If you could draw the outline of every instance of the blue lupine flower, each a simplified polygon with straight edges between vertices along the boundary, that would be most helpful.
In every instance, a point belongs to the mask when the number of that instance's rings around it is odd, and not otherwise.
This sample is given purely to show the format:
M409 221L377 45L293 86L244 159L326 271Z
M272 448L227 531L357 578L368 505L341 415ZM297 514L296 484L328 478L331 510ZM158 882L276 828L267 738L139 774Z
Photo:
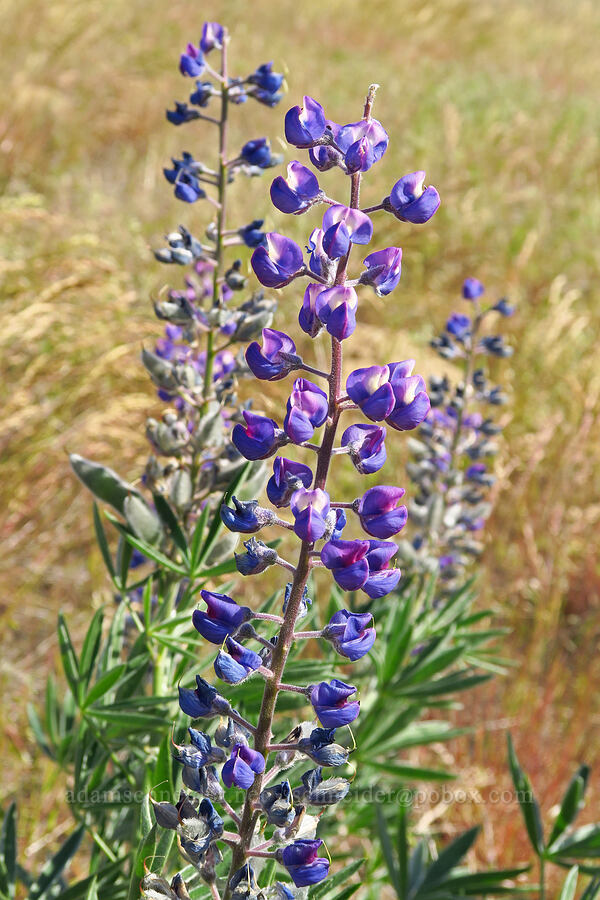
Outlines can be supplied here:
M273 462L273 474L266 485L267 497L272 504L277 507L283 507L288 506L293 493L302 487L309 488L313 480L313 473L308 465L279 456Z
M347 378L346 389L350 398L361 410L366 417L374 421L382 421L392 412L395 402L393 387L390 383L390 371L388 365L382 366L372 366L354 370Z
M295 520L294 525L294 531L301 540L311 542L319 540L325 533L327 526L327 517L330 507L329 495L324 491L318 488L311 490L301 488L293 493L290 500L291 510Z
M303 253L300 247L292 240L278 233L271 232L265 234L266 246L259 246L254 252L251 258L251 265L259 281L266 287L277 288L283 287L304 271Z
M222 522L230 531L235 532L251 534L256 532L266 525L272 524L275 518L274 514L269 510L259 506L257 500L241 501L232 495L233 509L225 504L221 504L220 513Z
M360 283L372 286L378 296L386 296L397 287L401 276L402 249L394 247L389 247L370 254L363 260L368 269L360 276Z
M169 122L177 126L199 118L200 114L196 110L190 109L186 103L179 102L175 101L175 110L166 110L166 117Z
M466 315L458 313L453 313L448 319L446 325L446 331L462 341L470 333L472 324L470 317Z
M308 756L320 766L329 767L335 767L347 764L350 751L335 742L335 728L314 728L308 738L302 738L298 743L298 750Z
M513 315L515 311L515 306L508 303L507 298L502 298L491 308L498 312L505 317L509 317Z
M179 704L182 711L193 719L204 717L212 717L227 714L231 709L230 705L226 699L217 693L216 689L198 675L196 675L196 689L188 689L179 687Z
M298 318L300 326L304 332L313 338L317 336L322 329L322 324L316 313L316 298L323 289L323 285L316 283L310 283L305 290L302 306L299 313Z
M393 187L389 196L383 202L384 208L394 214L398 219L416 224L426 223L435 213L440 205L440 195L434 186L424 187L425 172L421 170L402 177Z
M334 225L342 222L346 228L350 242L354 244L365 245L369 243L372 237L373 231L373 225L371 220L368 215L360 210L347 207L340 204L334 204L329 206L323 217L322 229L326 232Z
M385 540L403 529L408 519L408 511L405 505L398 506L398 502L405 494L404 489L394 486L378 485L366 491L360 499L357 510L363 529L373 537Z
M214 662L214 670L218 677L231 684L235 684L241 682L262 665L262 659L258 654L227 636L225 643L227 653L221 648Z
M352 335L356 326L356 311L358 303L357 295L354 288L340 285L322 291L316 296L315 309L319 319L325 325L326 329L332 336L341 341Z
M197 769L213 763L219 763L223 761L225 755L222 749L218 747L213 747L209 736L189 726L188 730L193 747L174 744L179 752L175 759L183 764L188 768Z
M290 825L295 818L295 814L292 791L288 780L273 786L265 788L260 794L259 801L263 811L265 812L268 824L274 825L281 828Z
M335 522L330 540L340 540L344 529L347 523L347 517L344 509L336 508L335 511Z
M233 785L246 790L254 783L256 774L261 774L265 768L265 761L263 755L244 744L236 744L232 750L230 759L224 764L221 774L222 779L227 788Z
M369 549L366 555L366 559L369 567L369 575L361 589L372 599L377 599L388 594L397 587L401 577L401 571L397 568L390 568L390 561L396 553L398 548L395 543L388 541L369 540Z
M179 68L182 75L190 77L197 77L202 74L205 67L203 56L201 48L197 48L189 42L185 51L181 54Z
M299 214L310 208L319 198L322 193L317 178L309 169L296 161L292 161L287 168L287 178L279 176L273 180L270 190L270 194L273 205L282 212L289 214Z
M304 587L303 592L298 611L297 618L298 620L306 616L312 604L312 599L308 597L308 591L307 587ZM283 606L282 609L283 615L285 615L291 594L292 587L292 583L287 583L285 589Z
M225 30L223 26L216 22L207 22L203 24L200 47L205 54L214 49L222 49L225 34Z
M182 848L189 858L199 863L211 845L223 832L223 821L208 798L203 798L197 811L189 800L181 806L179 812L180 824L177 829L180 843Z
M369 652L373 645L376 637L375 629L372 625L373 617L371 613L354 614L342 609L333 614L328 624L323 630L323 637L331 642L338 653L353 661L360 659Z
M214 93L214 89L212 84L209 80L204 82L199 80L196 83L196 89L189 95L189 103L202 107L206 107Z
M305 839L298 839L281 851L281 860L289 873L296 887L302 887L318 883L327 877L329 870L329 860L318 856L318 848L323 844L320 839L311 840Z
M357 471L363 474L371 474L380 470L386 461L387 455L384 441L386 434L386 429L382 426L363 424L356 424L348 427L342 435L341 446L347 447L350 458Z
M367 540L344 540L332 538L325 543L321 551L321 559L323 563L332 573L335 581L344 590L356 590L362 587L367 579L369 572L368 564L366 557L369 548Z
M285 333L265 327L262 331L263 342L262 347L255 341L248 346L245 354L246 362L257 379L273 381L286 377L292 370L297 368L302 359L297 355L294 341Z
M252 94L256 99L270 106L275 106L284 95L280 92L284 79L284 75L273 71L273 63L269 62L259 66L247 79L248 82L256 86L256 88Z
M325 133L326 127L326 121L323 108L317 101L308 96L303 96L303 107L297 106L290 109L285 115L285 135L287 142L299 148L310 148L319 143Z
M349 724L358 717L360 710L360 703L356 701L349 701L349 697L356 693L356 687L334 678L331 682L321 682L311 687L310 697L315 713L324 728L335 728Z
M181 160L172 158L173 169L163 169L163 173L168 181L175 186L175 196L179 199L185 202L192 203L206 196L206 193L201 186L198 177L199 164L194 159L191 154L184 152Z
M347 255L350 247L350 240L348 230L344 222L338 222L331 225L327 230L323 230L322 243L323 250L331 260L337 260Z
M266 458L275 452L282 442L282 433L274 420L245 410L243 414L246 423L246 427L239 423L234 426L232 433L232 442L239 451L246 459L253 460Z
M301 444L310 440L314 433L315 428L320 427L327 419L329 402L327 394L316 385L305 378L299 378L294 382L293 389L287 402L287 410L283 425L286 434L294 443Z
M293 796L295 802L310 806L324 807L338 803L348 794L350 787L350 782L340 777L332 777L323 782L322 767L308 771L301 776L302 786L294 789Z
M380 160L386 151L389 141L387 133L379 121L373 118L342 126L338 134L336 143L345 155L345 163L348 173L361 172L366 172L372 165Z
M464 282L462 289L462 295L465 300L473 301L479 298L485 291L484 285L477 279L472 277L467 277Z
M207 607L206 611L195 609L192 615L192 622L197 631L207 640L216 644L221 644L226 637L234 633L245 622L251 618L252 614L250 608L240 606L232 598L227 595L216 593L203 589L200 594Z
M237 569L240 574L247 576L261 573L267 568L277 562L278 555L276 550L267 546L263 541L257 541L254 537L244 543L246 552L242 554L234 554Z
M406 360L401 362L387 364L390 374L390 382L394 396L394 408L385 418L386 423L395 429L401 431L414 429L426 418L431 406L425 383L421 376L415 376L411 374L414 367L414 360Z
M251 140L245 143L240 152L241 159L248 164L260 168L269 168L276 164L271 152L270 141L266 138L260 138Z
M329 257L323 246L324 233L322 229L316 228L311 233L306 248L310 255L309 262L309 268L316 276L321 277L330 282L337 268L337 263Z
M265 244L265 232L261 230L264 223L264 219L256 219L247 225L237 230L245 245L251 248L255 248Z

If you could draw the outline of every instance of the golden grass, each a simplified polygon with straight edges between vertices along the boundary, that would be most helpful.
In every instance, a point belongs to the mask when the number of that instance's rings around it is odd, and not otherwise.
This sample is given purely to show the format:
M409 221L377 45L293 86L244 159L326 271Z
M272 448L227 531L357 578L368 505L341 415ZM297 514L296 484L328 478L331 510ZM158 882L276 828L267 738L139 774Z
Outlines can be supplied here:
M2 681L8 730L3 795L25 790L25 844L32 845L61 819L48 769L42 765L24 724L23 703L37 695L54 651L52 633L60 605L84 623L105 582L92 535L89 498L71 478L65 452L76 449L135 477L145 453L142 423L156 403L136 357L143 340L152 340L158 330L147 299L167 278L147 252L174 223L203 223L204 209L183 207L173 199L159 171L169 155L188 148L201 156L204 131L166 126L163 109L188 88L176 73L177 54L207 16L230 24L240 73L269 58L286 67L292 103L306 91L323 100L334 119L357 118L367 84L380 82L376 111L393 137L389 152L364 189L367 200L378 201L395 176L422 166L443 195L443 207L430 225L414 230L380 219L382 241L402 243L405 262L402 286L386 301L364 300L360 319L369 327L369 345L417 355L421 370L440 368L424 347L456 302L461 281L468 273L480 277L496 297L506 292L520 307L507 329L518 352L500 371L514 399L481 589L515 631L507 649L521 665L515 675L470 699L465 714L477 727L475 739L451 748L472 777L506 782L503 739L484 722L513 721L519 751L546 802L554 802L572 764L580 756L593 764L600 756L599 662L600 578L596 556L600 511L598 430L600 378L593 352L599 333L596 277L600 267L599 125L597 45L600 9L594 2L463 0L305 3L300 16L296 1L198 4L186 0L149 4L140 0L80 3L1 0L0 69L6 88L0 99L0 262L3 401L1 505L4 651ZM514 810L486 809L486 855L506 864L519 855L523 832ZM234 110L233 145L248 137L248 120L258 135L281 136L285 102L278 112L255 107ZM244 191L244 214L267 214L274 227L303 239L307 221L273 216L261 182ZM291 323L299 301L291 288L282 300L280 321ZM349 360L361 360L367 341L349 341ZM483 813L480 807L464 815L470 821Z

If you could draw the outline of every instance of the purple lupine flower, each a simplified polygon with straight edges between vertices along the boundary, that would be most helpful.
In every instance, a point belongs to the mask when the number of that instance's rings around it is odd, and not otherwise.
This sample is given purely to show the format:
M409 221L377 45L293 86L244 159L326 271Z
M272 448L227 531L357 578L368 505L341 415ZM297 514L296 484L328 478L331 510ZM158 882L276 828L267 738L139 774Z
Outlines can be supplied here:
M373 617L371 613L354 614L346 610L342 609L333 614L328 624L323 630L323 637L331 642L338 653L353 661L360 659L369 652L373 645L376 637L375 629L372 625Z
M309 262L310 271L316 275L330 281L337 267L335 261L330 258L323 247L323 243L324 233L322 229L317 228L312 231L306 248L310 255Z
M384 441L386 434L386 429L380 426L364 424L356 424L348 427L344 432L341 439L341 446L347 447L350 458L357 471L362 474L371 474L380 470L386 461L387 455Z
M345 510L340 508L335 508L335 522L330 540L337 540L341 539L343 531L347 523L347 516Z
M325 421L327 417L329 404L327 394L316 385L305 378L298 378L294 383L292 392L287 402L287 410L283 425L286 434L294 443L301 444L310 440L316 427L320 427Z
M246 423L246 427L239 423L234 426L232 433L232 441L241 454L247 459L254 460L266 458L275 452L282 442L282 434L275 421L269 418L244 410L243 415Z
M260 90L268 93L274 96L280 89L284 80L284 75L273 71L273 61L258 66L256 70L248 77L247 81L252 84L256 85Z
M202 51L200 47L196 48L193 44L188 43L185 51L181 54L180 59L179 68L182 75L190 77L197 77L202 74L205 67Z
M302 250L294 241L278 233L271 232L265 234L266 246L259 246L254 252L251 258L251 265L259 281L266 287L280 288L286 285L303 271L304 267Z
M273 462L273 474L266 485L267 497L274 506L281 508L289 505L292 494L297 490L310 487L313 480L313 473L308 465L279 456Z
M485 288L481 281L473 277L469 277L464 280L462 291L462 295L465 300L473 301L477 299L485 292Z
M313 729L308 738L301 738L298 742L298 750L308 756L321 767L336 767L347 763L350 751L335 742L335 728L328 729L319 727Z
M462 341L470 332L472 323L469 316L459 313L452 313L446 323L446 331Z
M281 851L281 860L291 877L296 887L302 887L318 883L327 877L329 870L329 859L318 856L318 849L322 844L321 839L298 839Z
M344 155L328 143L324 143L313 147L309 149L309 157L312 163L319 171L324 172L336 166L343 165ZM330 120L325 120L326 129L325 136L329 136L336 144L338 138L341 126Z
M375 163L381 159L387 148L389 141L387 133L379 121L372 118L343 126L338 133L336 143L345 155L345 165L349 174L360 171L365 172Z
M388 197L383 200L384 209L393 213L398 219L416 224L426 223L435 213L440 205L440 195L434 186L424 187L425 172L420 170L404 176L395 183Z
M472 463L465 471L465 478L470 481L488 487L492 486L495 481L495 476L487 472L487 467L485 463Z
M216 689L198 675L196 675L196 689L188 689L179 687L179 704L182 711L193 719L204 717L212 717L227 714L231 709L230 705L226 699L217 693Z
M232 495L233 509L223 502L220 508L220 516L223 523L230 531L249 534L255 533L265 526L272 524L276 517L272 511L259 506L257 500L241 501Z
M262 331L262 348L256 340L250 344L246 350L245 356L247 364L257 379L273 381L286 377L293 369L297 368L301 358L296 354L296 347L294 341L285 333L265 327Z
M334 678L331 682L321 682L311 687L310 698L316 715L324 728L335 728L349 724L358 717L360 710L360 702L347 700L351 695L356 693L356 687Z
M256 653L228 636L225 643L226 651L221 648L214 662L214 669L217 676L228 683L233 684L241 682L262 665L262 658Z
M378 296L386 296L397 287L400 280L401 272L402 249L394 247L389 247L370 254L363 260L368 269L360 276L360 283L372 286Z
M250 619L252 614L250 608L240 606L232 598L227 595L211 592L207 590L201 590L201 597L207 605L207 610L203 611L199 609L194 610L192 617L192 622L197 631L207 640L216 644L221 644L225 638L233 634L242 624Z
M329 206L323 217L322 227L325 232L334 225L343 222L347 230L349 237L351 243L364 245L369 243L372 237L373 231L373 225L369 216L360 210L347 207L341 204L336 204Z
M319 198L322 193L317 178L309 169L297 161L292 161L287 168L287 179L280 175L271 183L270 194L273 205L282 212L290 214L299 214L310 208Z
M302 306L299 313L298 318L300 326L304 332L313 338L317 336L322 329L322 325L316 313L316 298L323 289L323 285L316 283L310 283L305 290Z
M253 139L245 143L240 152L241 159L249 165L261 168L269 168L276 164L271 152L270 141L266 138L260 138L258 139Z
M404 489L394 486L378 485L366 491L364 495L360 498L357 511L363 528L370 535L384 540L401 531L407 522L408 512L405 505L398 506L398 502L405 494Z
M513 315L516 307L513 305L509 304L506 298L502 298L491 308L498 312L505 317L509 317Z
M247 790L254 782L256 774L261 774L265 768L265 761L262 754L243 744L235 744L232 750L230 758L223 767L221 774L222 779L225 785L230 788L234 783L237 787Z
M392 412L395 402L393 387L390 383L390 370L388 365L382 366L372 366L355 370L347 378L346 389L350 398L361 410L365 416L373 421L382 421Z
M316 296L315 309L320 320L325 326L329 334L341 341L347 338L354 332L356 325L356 312L358 300L355 288L339 285L322 291Z
M344 591L356 590L362 587L367 579L369 572L369 567L366 558L370 543L366 540L352 540L348 541L337 538L333 538L325 543L321 551L321 559L323 563L332 573L335 581Z
M390 374L390 382L394 395L394 407L385 420L392 428L402 431L414 429L426 418L431 406L425 383L422 377L411 374L414 367L415 360L406 360L401 362L387 364Z
M344 222L338 222L331 225L327 231L323 230L322 243L322 249L331 260L337 260L344 256L348 253L350 246L350 240L348 230Z
M293 493L290 500L290 507L295 520L294 525L294 530L297 536L303 541L312 542L319 540L325 533L327 526L327 517L330 507L329 495L324 491L318 488L311 490L301 488Z
M223 26L216 22L205 22L203 25L200 46L203 52L207 53L214 49L222 49L225 34L225 30Z
M299 148L309 148L318 144L325 133L326 127L326 121L323 108L317 101L308 96L304 96L302 107L296 106L287 111L285 118L285 135L287 142Z
M212 747L210 736L189 726L188 731L193 746L180 745L174 744L179 752L175 759L188 767L197 769L213 763L219 763L223 761L224 753L222 749L218 747Z
M376 599L385 596L397 587L401 576L401 571L396 568L390 568L390 561L396 553L398 548L394 542L386 541L369 540L369 549L366 556L369 567L369 576L361 589L372 599Z

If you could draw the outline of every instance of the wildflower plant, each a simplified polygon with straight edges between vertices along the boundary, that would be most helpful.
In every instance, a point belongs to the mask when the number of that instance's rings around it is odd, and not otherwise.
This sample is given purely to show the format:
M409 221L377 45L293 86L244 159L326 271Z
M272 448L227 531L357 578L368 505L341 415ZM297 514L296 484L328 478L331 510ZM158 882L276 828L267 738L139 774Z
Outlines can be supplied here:
M350 271L353 246L365 247L373 237L372 212L385 209L403 220L425 222L440 205L437 190L423 187L423 172L399 180L382 203L362 210L359 202L364 175L385 155L389 136L371 113L377 86L370 87L361 120L341 127L326 119L322 106L309 96L285 115L287 143L308 151L313 166L322 174L335 165L349 177L348 204L327 197L312 170L295 160L271 185L272 202L284 213L302 214L318 205L326 206L321 224L308 237L307 258L299 245L283 234L267 233L265 243L254 250L251 264L261 284L279 290L300 279L308 279L299 316L300 328L313 338L326 333L330 351L330 368L325 372L302 360L290 335L268 328L246 351L246 362L258 380L275 381L297 373L281 422L247 410L230 435L237 450L250 461L275 457L267 494L275 509L233 497L221 507L221 518L230 531L254 535L271 526L294 535L299 545L292 562L255 537L245 542L246 553L236 556L237 569L249 577L273 565L283 569L288 582L278 615L241 606L228 594L201 591L202 606L193 613L192 623L205 640L220 646L213 665L219 679L234 686L247 679L262 680L262 696L252 718L244 718L221 691L197 674L194 687L179 687L181 709L194 720L219 717L229 725L219 725L214 739L228 754L221 771L222 784L246 791L238 809L218 785L204 749L199 756L197 731L190 729L192 745L182 758L185 784L203 792L210 779L210 800L232 821L229 832L206 794L200 806L183 793L178 804L155 804L156 822L177 832L182 852L209 884L214 897L256 897L256 863L277 862L287 880L274 885L275 895L288 897L327 878L330 863L309 810L335 804L346 795L350 784L342 777L323 779L323 768L346 764L350 752L336 735L359 718L360 706L356 686L339 678L300 685L283 681L292 647L306 641L328 641L341 657L354 662L369 653L376 639L373 613L338 609L323 629L303 632L297 625L309 609L308 589L315 569L327 569L342 591L362 591L367 598L381 598L395 589L401 574L392 562L398 547L391 539L405 527L407 516L403 489L391 484L371 487L356 499L340 500L329 495L328 478L332 461L345 456L361 475L377 471L384 465L386 431L410 431L422 422L431 407L422 377L413 373L414 361L384 362L343 375L343 343L355 331L360 288L371 287L380 297L391 293L399 283L402 251L397 246L369 252L356 276ZM279 699L289 693L301 697L307 714L286 738L277 734L276 713ZM302 759L318 764L293 787L288 779L276 784L281 771ZM217 875L220 842L231 849L228 875ZM350 516L366 538L345 536ZM363 420L341 430L349 412ZM282 454L301 449L308 463ZM200 780L195 773L208 767L211 771Z

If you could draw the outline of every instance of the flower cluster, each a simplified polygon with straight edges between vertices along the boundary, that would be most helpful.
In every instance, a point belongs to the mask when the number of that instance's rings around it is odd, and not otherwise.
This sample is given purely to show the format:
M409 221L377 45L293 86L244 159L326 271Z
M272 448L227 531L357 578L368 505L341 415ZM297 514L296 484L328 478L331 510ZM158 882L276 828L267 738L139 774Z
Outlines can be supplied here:
M449 316L443 333L430 342L442 358L460 361L463 367L463 379L454 385L447 376L431 378L429 386L431 410L418 428L417 437L410 440L412 459L407 467L407 473L419 490L409 505L411 520L417 530L410 542L402 541L401 551L409 570L415 572L437 572L447 588L456 585L472 559L481 553L483 546L478 537L491 511L489 492L496 479L489 464L498 450L497 437L502 429L493 412L507 400L501 385L490 383L485 360L490 357L507 357L513 352L500 334L482 334L482 327L494 313L510 318L515 309L503 298L485 307L481 299L485 291L481 282L473 277L465 279L462 295L472 309L472 313L454 312Z
M282 529L298 541L295 562L284 559L264 541L251 537L235 560L240 573L250 577L273 565L285 569L287 584L280 614L256 612L227 595L204 589L192 623L203 639L215 645L214 673L224 684L237 684L251 678L264 680L262 701L256 722L247 721L216 688L197 675L195 687L179 687L181 710L193 719L221 717L213 748L208 734L190 729L191 746L177 747L177 758L184 767L183 783L223 809L236 825L235 832L220 831L212 807L200 806L187 821L175 805L157 806L157 822L177 830L183 851L217 892L213 847L225 840L232 854L224 897L235 897L242 881L247 889L238 896L255 897L252 861L265 857L280 863L297 889L320 882L328 875L329 862L316 835L317 818L308 811L337 803L348 792L349 782L340 776L324 779L322 769L346 764L350 752L336 735L360 716L356 686L338 678L307 685L285 684L283 677L291 645L302 640L326 640L343 659L354 662L369 653L377 637L372 613L343 608L335 612L322 630L302 633L296 625L308 609L307 583L315 569L326 570L344 591L361 591L370 599L382 598L396 587L402 573L393 563L398 547L394 539L407 524L404 489L390 484L372 486L350 501L335 500L326 485L332 459L345 456L360 475L378 472L385 463L387 431L411 431L426 419L431 405L423 379L414 373L414 360L382 362L343 375L342 344L356 329L360 288L367 285L383 298L399 285L402 250L397 247L371 250L355 278L349 272L352 247L369 245L374 231L371 213L381 209L406 222L426 222L436 211L440 199L434 187L424 187L422 171L399 179L380 204L360 208L362 176L385 155L389 136L371 113L376 87L371 87L361 120L342 127L327 119L320 103L309 97L286 113L285 128L288 143L309 151L309 160L319 173L338 166L349 178L349 205L328 198L314 173L298 160L291 163L286 176L274 179L270 192L275 207L289 214L305 213L320 203L327 207L320 224L309 233L306 257L300 246L283 234L267 233L252 255L251 265L263 286L278 289L301 277L308 279L299 316L300 328L312 337L328 334L330 369L324 372L303 361L291 336L264 326L261 340L250 343L244 355L249 369L261 381L276 381L297 373L279 421L247 409L230 432L235 450L247 460L274 459L266 494L274 509L234 497L220 509L223 523L233 533L255 534L266 528ZM284 690L303 697L309 715L284 739L273 738L277 697ZM279 780L281 771L307 758L315 764L294 787L289 779ZM235 811L233 787L247 792L242 811ZM358 421L348 424L337 438L341 420L349 414ZM279 896L295 896L288 887L278 884ZM258 633L253 622L270 633Z

